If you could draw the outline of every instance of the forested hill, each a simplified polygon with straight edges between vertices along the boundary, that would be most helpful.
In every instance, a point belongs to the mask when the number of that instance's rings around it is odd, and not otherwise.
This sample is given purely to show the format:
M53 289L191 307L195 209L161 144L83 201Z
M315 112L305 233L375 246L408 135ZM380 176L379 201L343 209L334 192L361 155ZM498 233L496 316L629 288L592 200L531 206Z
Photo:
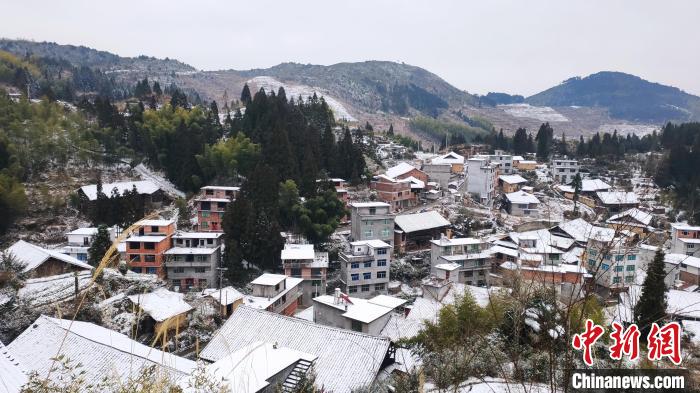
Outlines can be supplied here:
M532 105L557 107L570 106L602 107L607 109L612 117L632 121L649 122L658 124L673 120L677 121L700 120L700 97L689 94L677 88L647 81L636 76L619 72L600 72L583 78L575 77L567 80L561 84L527 98L526 102Z
M111 70L115 71L136 69L155 72L190 72L195 71L194 67L173 59L159 59L147 56L129 57L124 57L108 52L94 49L83 46L65 45L49 42L39 42L23 40L0 39L0 49L14 54L20 57L33 56L67 61L75 67L85 66L93 68L98 68L104 71Z
M255 69L247 71L236 71L241 75L250 78L263 75L276 77L281 80L311 86L319 87L330 92L347 103L370 112L380 111L406 115L416 111L433 117L450 107L459 107L463 105L475 105L479 98L458 89L434 74L422 68L406 64L384 61L366 61L350 63L340 63L328 66L292 63L285 63L266 69Z

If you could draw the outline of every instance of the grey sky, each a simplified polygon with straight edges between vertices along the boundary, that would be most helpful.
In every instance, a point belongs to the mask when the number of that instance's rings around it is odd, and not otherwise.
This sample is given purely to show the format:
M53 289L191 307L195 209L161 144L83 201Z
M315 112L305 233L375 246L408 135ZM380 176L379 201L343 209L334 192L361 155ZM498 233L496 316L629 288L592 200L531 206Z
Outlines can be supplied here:
M700 30L696 27L700 12L700 1L617 1L613 0L551 1L514 0L510 1L394 1L372 0L221 1L129 0L110 1L2 0L3 17L0 26L0 36L83 45L127 56L145 55L176 58L204 70L264 68L286 61L320 64L369 60L392 60L420 66L432 71L457 87L475 93L498 91L530 95L571 77L606 70L629 72L650 80L675 86L695 94L700 94Z

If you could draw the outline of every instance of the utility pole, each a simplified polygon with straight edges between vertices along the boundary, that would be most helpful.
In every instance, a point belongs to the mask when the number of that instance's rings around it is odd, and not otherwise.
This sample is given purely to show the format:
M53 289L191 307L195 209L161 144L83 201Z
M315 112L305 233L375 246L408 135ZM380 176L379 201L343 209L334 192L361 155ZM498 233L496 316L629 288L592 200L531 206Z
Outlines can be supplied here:
M224 271L228 271L228 268L222 267L216 267L219 272L219 298L220 308L223 303L222 304L223 275ZM226 309L224 306L224 310Z

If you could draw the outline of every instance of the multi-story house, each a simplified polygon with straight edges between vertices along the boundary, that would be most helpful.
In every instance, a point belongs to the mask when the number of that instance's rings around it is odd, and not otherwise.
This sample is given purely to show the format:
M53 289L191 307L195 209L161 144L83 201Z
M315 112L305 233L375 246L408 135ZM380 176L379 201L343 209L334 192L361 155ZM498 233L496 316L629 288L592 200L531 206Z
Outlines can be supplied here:
M88 257L88 251L94 239L98 232L98 228L94 227L86 227L84 228L79 228L70 232L66 233L67 241L67 245L61 249L61 253L68 255L81 261L87 261ZM108 229L110 236L110 240L114 241L116 237L116 226Z
M197 216L198 230L208 232L219 232L223 231L221 225L223 220L223 216L229 203L234 200L240 190L240 187L212 186L206 186L201 188L199 197L195 199L197 206Z
M314 316L313 321L318 324L346 329L377 336L381 335L381 331L388 323L394 311L400 311L406 300L386 295L379 295L369 299L365 299L343 295L337 287L333 295L324 295L314 298L314 304L313 308Z
M374 240L380 240L393 245L394 235L394 217L391 212L391 205L383 202L359 202L350 204L351 210L351 238L353 241Z
M175 222L172 220L143 220L136 234L126 239L126 253L127 261L133 272L140 273L156 274L161 277L165 277L166 272L164 267L165 257L164 253L171 247L171 237L175 230Z
M441 279L470 285L481 286L487 286L489 283L489 277L492 265L492 254L489 249L491 245L487 242L480 239L472 238L458 238L450 239L444 236L438 240L431 240L431 274Z
M551 162L550 173L553 180L560 183L565 184L569 184L574 178L579 171L579 164L577 160L564 158L558 158L554 157Z
M490 162L489 158L484 156L467 159L467 191L477 202L488 205L492 202L496 194L496 189L498 182L498 165Z
M250 283L252 290L252 296L246 296L243 304L247 306L289 316L293 315L301 301L302 293L301 284L304 279L298 278L288 277L284 275L265 273L258 277Z
M671 226L671 252L691 256L700 257L700 226L693 226L683 223L673 223Z
M378 199L391 205L393 211L398 211L404 209L413 207L417 205L418 199L416 194L412 192L411 183L410 181L398 181L383 175L378 175L373 179L371 186L377 193Z
M406 178L412 177L421 181L425 183L428 181L428 177L426 173L415 167L407 163L403 162L386 170L385 175L390 178L398 180L408 179Z
M493 154L489 156L491 163L498 164L499 166L499 173L505 174L507 175L511 174L515 172L513 160L513 156L508 154L501 150L495 150Z
M464 156L462 156L454 152L450 152L432 159L431 163L434 165L449 165L451 168L451 172L455 174L460 174L464 173L464 166L465 160Z
M219 273L216 269L220 267L222 254L221 249L221 243L222 233L204 232L177 232L172 237L172 248L165 252L167 278L170 285L177 290L186 291L195 288L203 289L217 287L219 283Z
M313 298L326 293L327 273L329 261L327 252L316 252L312 244L286 244L281 253L282 264L286 275L290 277L299 278L303 279L302 288L303 295L301 301L304 306L311 306Z
M596 283L601 286L610 289L617 290L629 287L631 285L635 284L635 278L641 267L641 261L639 248L630 243L627 238L620 236L615 236L614 230L609 232L602 232L598 235L591 236L588 241L586 248L582 256L581 260L585 262L587 270L593 277Z
M507 212L514 216L521 216L536 217L538 214L540 202L534 195L523 191L518 191L506 194L505 195L505 203Z
M388 285L390 278L390 270L392 247L390 244L380 240L365 240L350 243L351 248L350 252L341 252L340 255L341 268L340 279L343 283L345 288L345 292L361 298L367 298L379 294L386 294Z

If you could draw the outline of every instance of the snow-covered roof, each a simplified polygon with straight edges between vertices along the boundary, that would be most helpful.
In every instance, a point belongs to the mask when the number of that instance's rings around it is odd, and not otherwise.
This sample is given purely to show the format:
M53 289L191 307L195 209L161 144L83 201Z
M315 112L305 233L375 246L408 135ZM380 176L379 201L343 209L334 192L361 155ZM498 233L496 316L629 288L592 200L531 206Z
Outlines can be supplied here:
M102 185L102 192L108 197L110 197L113 189L116 188L121 195L125 191L131 191L134 186L139 194L152 194L159 190L159 187L153 182L149 180L143 180L141 181L127 181L111 183L106 183ZM80 189L86 196L89 200L93 201L97 199L97 185L95 184L83 186Z
M392 308L370 303L371 302L359 302L349 307L343 315L344 317L364 323L370 323L392 311Z
M559 388L555 388L555 391L552 391L550 385L536 382L525 382L486 377L488 378L471 378L455 387L449 390L458 393L559 393L564 391ZM429 382L425 384L425 393L437 393L443 390L436 387Z
M450 222L445 219L442 215L436 211L428 211L420 213L399 215L395 217L395 224L403 231L407 233L449 226Z
M622 224L637 225L631 221L632 219L645 226L650 225L653 217L650 213L640 210L636 208L632 208L625 211L621 213L611 216L606 222L611 223L618 223Z
M369 303L391 308L393 309L402 305L406 303L406 300L397 297L386 295L378 295L368 300Z
M513 155L512 158L513 161L523 161L525 160L523 156L517 155Z
M603 204L609 205L624 204L635 204L639 203L637 196L634 192L618 191L608 191L606 192L598 192L596 194Z
M381 240L377 239L372 239L370 240L366 240L356 241L349 243L353 246L361 246L366 245L372 248L389 248L392 246L391 245Z
M425 188L425 182L422 181L412 176L409 176L399 181L402 182L406 182L410 183L410 187L413 188L421 188L419 189Z
M505 194L506 197L510 203L519 204L539 204L540 202L535 196L529 193L522 191L516 191L516 192Z
M281 252L281 258L284 262L284 260L313 260L315 257L315 253L313 244L285 244L284 248Z
M526 183L527 181L526 179L521 176L516 174L517 175L501 175L500 174L499 179L506 183L511 184L515 184Z
M104 376L115 375L123 382L139 375L145 367L156 366L174 380L178 380L192 372L196 366L195 362L142 344L124 335L92 323L57 319L41 316L7 347L17 359L30 371L35 371L44 377L55 364L54 360L57 355L63 355L75 363L80 363L84 372L85 382L91 384L102 383ZM52 373L57 378L60 373Z
M232 304L238 300L243 299L244 295L230 285L219 290L214 291L206 295L218 301L223 305L227 305Z
M302 283L304 280L303 278L287 277L285 275L285 289L276 294L274 297L250 296L244 296L244 303L248 306L252 308L262 309L265 310L291 291Z
M461 265L453 262L449 263L443 263L435 265L435 268L441 270L449 271L453 271L462 267Z
M671 226L672 228L677 230L692 231L700 231L700 226L696 226L690 225L686 223L672 223Z
M145 219L147 220L142 220L137 223L140 226L168 226L175 223L175 221L173 220L157 219Z
M12 353L1 341L0 343L0 393L16 393L20 391L23 386L28 382L27 372L24 367Z
M161 322L173 317L188 312L194 308L184 301L184 294L170 291L164 288L159 288L150 293L133 295L128 297L132 303L137 305L147 314L157 322Z
M515 249L510 248L502 246L496 245L491 248L492 253L499 253L517 258L519 256L519 252Z
M600 179L583 179L581 182L581 192L591 192L604 191L608 190L612 187ZM575 191L573 186L569 185L558 185L557 187L560 191L570 193L574 193Z
M402 162L395 166L390 168L386 170L385 175L391 178L395 178L399 176L403 175L413 170L418 170L410 164Z
M258 310L245 306L237 308L200 354L202 358L211 361L216 361L255 342L275 342L280 346L317 356L314 367L317 385L336 393L348 393L355 389L367 386L375 380L390 346L390 340L385 337L379 337L337 328L320 325L301 319Z
M364 323L370 323L385 315L390 312L395 308L405 303L405 300L385 295L383 295L370 299L365 299L353 297L348 297L349 303L343 299L337 302L335 297L331 295L323 295L313 298L313 302L323 304L337 309L344 313L341 316Z
M96 235L98 231L98 228L94 227L82 227L84 228L79 228L74 230L70 232L67 232L66 235L80 235L89 236Z
M664 262L670 264L677 265L681 263L692 267L700 269L700 258L698 257L690 256L682 254L674 253L668 253L664 255Z
M271 379L284 370L303 360L312 363L316 360L316 356L311 354L280 346L272 342L257 341L247 345L225 356L214 363L207 366L205 371L217 381L221 381L227 386L230 392L241 393L257 393L269 386L271 382L280 382ZM190 391L185 387L185 392Z
M272 286L276 285L285 280L288 277L282 274L278 274L264 273L252 281L251 284L256 285Z
M145 235L141 236L132 236L126 239L126 242L141 242L154 243L158 243L167 239L167 237L163 235Z
M480 244L483 242L481 239L473 238L450 238L444 237L438 240L430 240L430 242L436 245L445 247L449 246L468 245Z
M28 272L35 269L42 264L51 258L62 261L63 262L87 270L92 269L92 266L68 255L63 254L57 251L45 249L22 240L19 240L9 247L6 251L18 259L21 263L25 264L24 272Z
M483 259L490 258L493 253L489 248L489 250L485 250L481 252L476 253L462 254L444 255L439 257L449 262L466 261L466 260Z
M195 248L189 247L174 247L167 250L164 254L169 255L210 255L218 251L218 248L214 248L196 247Z
M359 208L370 207L389 207L391 206L387 203L383 202L357 202L349 204L353 207Z
M667 296L667 314L671 315L677 318L700 319L700 293L673 289L669 289ZM620 293L620 302L617 308L617 316L621 321L631 322L633 319L633 309L641 295L642 289L642 285L630 285L627 292Z
M217 239L224 235L222 232L182 232L178 231L171 237L174 239Z
M431 163L436 165L453 164L463 164L465 160L465 157L458 154L454 152L450 152L443 155L436 157L432 159Z
M310 306L298 312L293 316L297 318L298 318L312 322L314 322L314 307Z
M581 218L578 218L573 220L561 223L552 229L558 229L569 235L571 237L578 242L587 242L589 238L593 238L597 240L602 240L609 241L613 239L615 234L615 230L610 228L598 227L591 224Z
M205 190L213 190L232 191L239 191L241 187L231 186L216 186L208 185L210 186L205 186L200 189Z

